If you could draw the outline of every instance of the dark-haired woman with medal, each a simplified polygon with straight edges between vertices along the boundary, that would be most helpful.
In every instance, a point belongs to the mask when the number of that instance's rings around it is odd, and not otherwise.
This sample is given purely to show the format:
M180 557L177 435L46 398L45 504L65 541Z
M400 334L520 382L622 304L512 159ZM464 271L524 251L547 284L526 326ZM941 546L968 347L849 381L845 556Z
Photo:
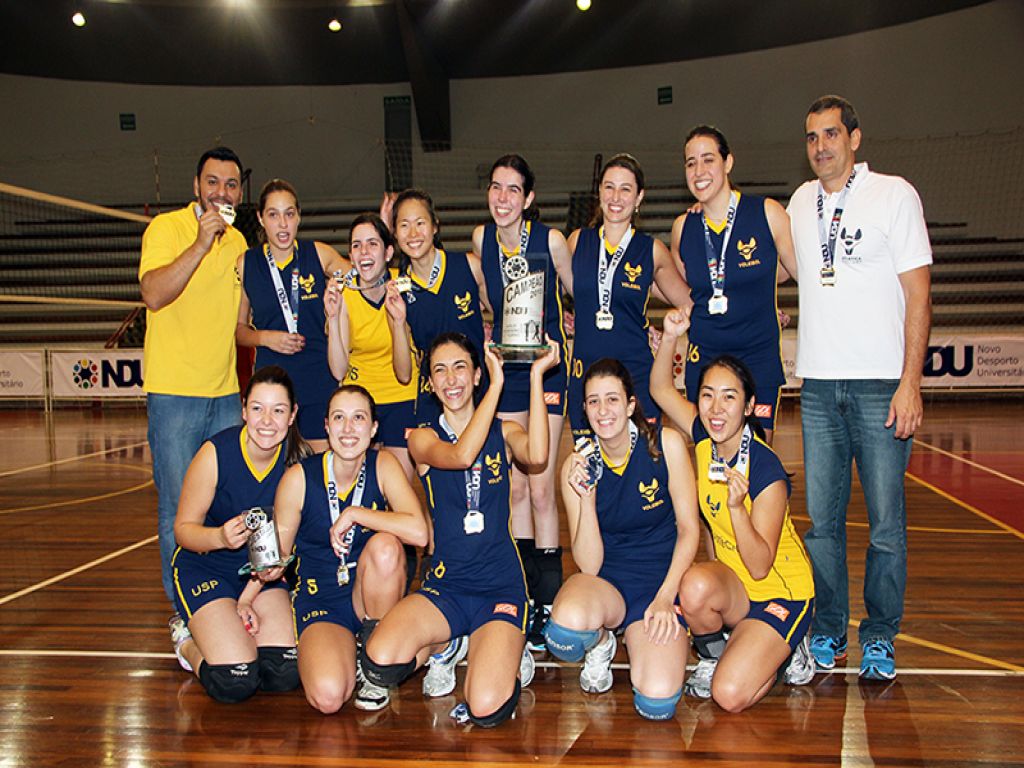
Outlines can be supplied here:
M683 577L679 591L683 615L689 626L700 662L685 686L687 695L713 699L729 712L739 712L755 704L772 688L780 672L788 685L808 684L815 671L807 636L813 612L814 585L810 560L789 516L790 481L782 463L764 439L760 421L753 415L756 383L742 360L726 354L707 363L699 374L696 406L677 391L672 380L673 348L689 326L687 312L675 309L665 316L663 342L652 369L651 392L666 415L695 442L697 492L701 513L713 536L715 560L694 564Z
M724 135L715 127L699 125L690 132L684 145L686 182L702 210L679 215L672 228L671 243L673 258L681 264L692 293L693 307L685 363L686 396L693 403L697 402L697 379L706 362L724 353L739 357L753 372L757 386L755 409L770 444L772 438L781 388L785 382L781 356L776 284L795 274L795 260L788 214L775 200L739 192L728 179L734 160Z
M490 346L485 351L491 382L478 406L473 397L482 375L475 346L462 334L443 334L434 341L423 359L433 390L442 407L437 422L411 432L408 447L423 481L433 521L433 552L431 566L419 591L404 598L382 621L364 646L360 659L367 679L383 687L401 683L421 665L430 662L422 687L427 696L445 696L456 687L455 664L468 652L469 659L464 688L465 702L451 712L454 719L487 727L497 725L514 715L521 687L531 681L535 662L525 646L527 607L525 578L509 525L509 470L511 460L533 469L548 461L548 420L543 398L543 374L559 362L559 346L548 339L549 350L531 364L531 395L527 430L514 421L495 418L503 384L502 362Z
M371 449L378 426L373 399L362 386L347 383L336 390L329 400L326 423L330 449L290 469L282 478L274 503L282 553L295 549L297 581L293 598L295 628L298 635L298 668L307 701L325 715L339 710L360 682L354 705L363 710L380 710L389 702L389 691L360 678L356 661L357 639L365 639L379 619L400 600L406 584L406 562L402 545L424 546L428 538L427 523L419 502L399 462L390 452ZM272 569L265 578L273 579L278 573Z
M332 373L338 380L363 386L375 400L378 426L374 443L396 455L411 481L413 468L408 456L405 434L414 424L416 381L399 382L393 368L393 346L387 311L385 305L387 284L396 273L388 266L393 254L392 238L387 226L376 213L363 213L354 218L350 229L349 248L350 271L329 282L324 302L327 317L328 357Z
M264 185L259 197L257 212L263 244L247 251L238 259L238 271L242 286L236 337L238 345L256 348L255 368L276 364L285 369L294 382L299 404L298 429L315 451L325 450L327 445L322 420L327 395L338 385L328 366L324 308L327 275L348 266L334 248L322 242L296 239L301 215L297 194L291 184L281 179L272 179Z
M653 288L673 306L689 305L689 291L667 249L659 240L636 229L634 223L644 196L644 174L637 160L627 153L613 156L605 165L600 176L599 207L594 226L573 232L567 241L572 254L572 284L568 286L575 300L575 334L570 371L568 402L570 423L575 436L590 433L583 407L583 376L587 368L598 359L606 357L620 360L632 376L638 399L648 419L657 420L660 412L648 393L648 382L653 356L648 338L647 306Z
M562 468L561 479L573 556L580 572L569 577L557 595L545 633L549 652L563 660L584 663L579 677L582 690L601 695L613 686L611 665L617 648L616 632L621 631L627 647L635 710L645 719L671 719L681 696L689 644L686 628L678 614L679 583L694 559L700 535L693 475L685 442L677 431L648 424L629 375L619 361L606 358L594 362L583 378L586 414L594 437L581 437Z
M295 426L297 407L292 382L282 367L270 366L257 370L243 394L242 426L226 429L204 443L191 462L183 484L174 529L178 547L171 559L177 611L169 626L180 665L196 675L211 698L227 703L243 702L258 690L287 691L298 686L294 634L286 584L276 577L261 592L261 583L241 574L249 564L246 543L254 527L248 520L269 518L278 484L288 467L310 452Z
M493 340L500 345L504 340L505 294L542 273L544 277L542 331L565 348L566 338L561 297L563 280L571 280L571 259L564 234L541 223L535 215L534 174L524 158L512 153L496 160L491 169L487 200L493 222L476 227L472 235L474 251L479 256L486 287L485 303L493 309ZM567 364L563 361L545 374L544 387L549 423L549 460L541 472L527 475L513 466L511 491L512 529L525 568L534 615L528 638L531 650L543 650L543 625L562 580L562 550L559 544L559 521L555 495L556 460L566 410ZM529 368L525 365L507 365L504 370L505 379L497 416L527 425L529 401Z

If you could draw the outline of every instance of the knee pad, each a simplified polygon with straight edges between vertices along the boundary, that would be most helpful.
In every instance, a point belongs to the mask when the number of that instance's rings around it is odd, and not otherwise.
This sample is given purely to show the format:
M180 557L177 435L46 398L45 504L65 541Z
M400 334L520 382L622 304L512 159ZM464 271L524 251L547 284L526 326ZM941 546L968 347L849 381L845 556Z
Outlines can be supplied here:
M494 713L484 717L478 717L467 707L467 713L471 722L482 727L488 728L496 726L504 722L513 716L517 704L521 693L521 686L518 678L514 684L513 692L506 702L499 707Z
M251 697L258 690L260 683L259 666L257 661L235 664L210 665L204 661L200 667L198 676L207 693L215 700L224 703L239 703Z
M586 652L597 644L599 637L599 630L572 630L560 625L549 619L544 630L544 635L548 651L561 660L573 662L580 662L584 657Z
M648 720L665 720L670 719L674 716L677 704L682 695L682 687L675 695L665 698L655 698L646 696L633 687L634 706L638 714Z
M715 632L701 635L693 634L692 639L693 645L699 657L703 659L716 659L720 658L725 649L728 638L728 633L723 628Z
M258 652L258 661L261 690L281 692L294 690L299 686L300 682L297 660L297 647L259 647Z
M553 602L562 582L562 547L537 550L536 561L538 573L534 597L537 603L550 606Z
M383 687L388 687L400 684L415 671L416 665L415 657L406 663L384 665L378 664L369 657L364 646L359 649L359 661L363 674L371 683Z

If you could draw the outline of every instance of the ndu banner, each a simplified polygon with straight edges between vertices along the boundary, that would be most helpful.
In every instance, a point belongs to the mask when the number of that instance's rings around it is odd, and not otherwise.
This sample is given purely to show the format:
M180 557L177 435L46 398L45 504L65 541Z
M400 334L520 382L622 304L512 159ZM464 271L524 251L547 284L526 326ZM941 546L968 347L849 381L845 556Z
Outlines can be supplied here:
M143 378L142 363L143 351L139 349L113 350L100 350L93 349L78 351L51 351L50 356L52 383L52 397L57 398L110 397L141 397L145 394L142 389Z
M42 350L1 350L0 355L0 397L21 397L40 398L44 396L44 354Z

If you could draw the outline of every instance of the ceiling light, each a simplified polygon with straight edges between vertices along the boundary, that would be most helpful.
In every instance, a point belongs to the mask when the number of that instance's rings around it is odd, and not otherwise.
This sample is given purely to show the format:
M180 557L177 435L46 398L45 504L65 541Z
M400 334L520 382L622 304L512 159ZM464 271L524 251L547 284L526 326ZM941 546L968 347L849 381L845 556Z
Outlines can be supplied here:
M591 5L591 0L577 0L576 5L579 10L584 12L590 9Z
M342 23L336 18L332 18L328 24L328 29L332 32L339 32L342 28Z
M85 16L80 12L75 12L71 18L72 22L75 26L80 28L85 26L86 22Z

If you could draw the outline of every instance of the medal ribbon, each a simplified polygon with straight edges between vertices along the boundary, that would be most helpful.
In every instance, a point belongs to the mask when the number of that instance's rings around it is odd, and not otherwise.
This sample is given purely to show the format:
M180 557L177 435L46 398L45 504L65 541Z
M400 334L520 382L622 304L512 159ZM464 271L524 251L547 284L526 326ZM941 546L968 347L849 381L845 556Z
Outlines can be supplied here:
M819 234L819 241L822 254L823 270L832 270L834 265L835 245L847 196L857 175L857 167L855 166L841 192L832 216L828 232L826 233L824 218L824 209L825 191L819 179L818 185L817 206L817 219Z
M271 253L269 244L264 246L264 255L267 262L271 277L288 331L293 334L298 332L299 282L298 250L296 246L293 252L293 264L291 272L291 298L290 302L282 281L279 269Z
M482 463L480 456L483 452L483 447L470 468L464 471L466 486L467 513L480 512L480 498ZM442 414L439 420L441 426L452 445L457 443L458 437L448 423L446 417Z
M723 296L725 279L727 246L730 240L739 200L739 194L732 190L726 220L726 227L724 231L720 255L716 254L712 241L706 215L701 216L704 235L706 256L712 290L715 298Z
M745 425L741 439L740 447L736 458L735 469L746 477L747 473L747 468L749 464L750 452L750 448L753 438L753 434L749 425ZM722 463L718 455L717 446L712 440L712 462L718 463Z
M598 278L598 291L599 303L601 312L608 313L610 309L614 276L616 270L630 244L635 230L630 228L623 237L613 255L608 260L604 237L604 228L599 229Z
M325 477L329 508L332 525L336 522L341 513L339 496L333 462L334 452L329 450L324 455ZM353 490L349 498L349 506L361 506L362 499L366 482L366 462L364 457L358 477ZM339 559L343 566L347 566L346 559L346 554L354 538L356 526L353 525L345 535L345 549L339 553Z

